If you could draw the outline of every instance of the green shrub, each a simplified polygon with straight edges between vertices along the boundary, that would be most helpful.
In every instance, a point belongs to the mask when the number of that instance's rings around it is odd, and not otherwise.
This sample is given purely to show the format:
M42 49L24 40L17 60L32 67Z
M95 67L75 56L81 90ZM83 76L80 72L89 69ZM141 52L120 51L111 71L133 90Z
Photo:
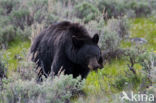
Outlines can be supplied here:
M135 79L131 78L133 79L131 80L134 86L140 84L140 85L139 89L144 90L148 87L152 85L152 79L151 70L155 68L154 67L152 63L154 58L153 53L150 52L144 49L140 46L136 46L138 47L133 47L128 49L126 53L125 51L126 56L124 57L129 61L128 66L128 67L132 74L133 73L135 75L134 78ZM135 78L138 77L140 78ZM139 81L140 83L137 82ZM133 77L133 76L130 76L132 77Z
M129 23L127 18L125 17L117 19L110 19L107 24L109 25L107 25L110 31L115 32L116 32L118 36L122 39L128 38L129 36Z
M22 40L26 40L30 39L31 34L32 32L32 28L29 26L24 26L24 28L26 29L22 30L19 28L16 29L16 37L17 37Z
M2 28L0 28L0 49L4 48L2 49L4 49L8 47L9 42L10 42L17 39L17 38L23 40L28 40L31 35L31 28L32 27L24 26L25 29L23 30L22 31L20 27L16 28L12 25L7 25Z
M124 15L129 15L129 17L133 17L135 16L139 17L142 16L146 16L151 13L151 3L149 1L141 0L137 1L139 0L101 0L97 1L97 6L99 9L104 15L104 19L108 19L113 17L116 18L117 18Z
M97 17L98 20L94 21L96 20L92 20L88 22L85 26L92 37L95 33L99 33L97 34L101 35L101 31L105 28L105 24L106 24L102 17Z
M131 71L127 70L125 70L125 76L121 76L117 77L115 81L112 85L114 87L118 90L120 91L125 90L125 91L130 90L134 90L141 87L138 86L140 86L141 80L143 77L140 75L134 75Z
M18 79L19 78L22 80L31 80L35 78L37 78L37 74L34 68L35 68L35 65L30 61L21 60L21 62L20 60L17 68L17 73L15 73L16 76L14 77ZM20 56L16 58L19 59L19 60L23 58Z
M76 15L78 16L76 17L80 17L79 18L84 20L84 22L88 22L92 20L96 20L94 19L98 16L99 12L97 8L92 4L90 3L84 2L82 3L81 3L75 6L75 10L74 10Z
M79 76L77 79L73 79L72 75L61 75L57 77L54 77L54 79L49 78L47 79L43 82L39 84L34 81L36 80L27 81L23 81L20 79L5 83L5 81L9 81L7 80L3 80L3 88L4 88L0 93L0 102L7 103L13 102L14 103L18 102L29 103L39 103L37 102L44 103L69 103L71 98L72 94L82 89L83 85L84 82L80 82L81 78Z
M6 77L6 72L7 74L6 68L3 66L5 65L0 62L0 78L2 78Z
M10 25L10 20L9 16L0 16L0 27L2 28L8 25Z
M100 44L102 49L107 50L114 51L118 49L121 41L122 40L129 37L129 29L128 20L125 18L121 18L119 19L112 19L108 20L107 25L104 27L103 28L101 32L100 33Z
M31 15L33 18L34 22L42 23L44 19L45 20L49 14L48 13L48 0L32 0L27 3L27 8L31 8L29 10Z
M24 26L30 26L32 24L32 20L33 20L31 16L30 17L30 13L29 10L24 8L25 9L20 8L22 9L19 8L19 10L16 10L11 13L11 18L10 16L11 21L16 28L19 27L23 30L24 30Z
M121 1L119 0L99 0L98 5L97 6L102 13L104 13L104 17L105 19L115 17L116 19L119 15L120 16L124 15L125 11L125 7L122 0Z
M118 78L117 79L114 84L113 86L117 89L121 91L126 87L128 83L128 79L125 77L122 76Z
M9 42L15 39L16 35L16 32L13 26L12 25L8 25L8 26L3 27L5 28L0 28L0 46L3 46L1 47L0 48L6 48L8 44L8 42Z
M134 10L135 13L137 17L144 16L145 16L151 13L151 7L150 2L143 0L138 1L136 0L129 0L131 1L127 1L126 4L125 2L127 9L131 9Z
M29 38L31 34L31 28L32 24L37 23L41 24L42 23L47 24L44 26L46 26L58 20L58 16L56 14L56 16L49 12L49 7L48 0L33 0L25 1L25 2L22 0L23 1L17 0L1 0L0 3L0 14L3 14L1 15L0 16L0 48L7 48L8 42L12 41L16 38L24 40Z
M4 73L6 73L5 69L6 70L4 67L4 66L0 61L0 78L2 78L6 76L6 74Z
M17 4L19 4L19 0L1 0L0 3L0 7L3 8L3 14L6 15L7 15L12 12L13 9L16 8Z
M63 4L63 6L71 6L72 4L72 6L76 5L84 0L58 0L62 3L60 4Z
M5 66L4 60L2 60L2 54L0 52L0 79L4 78L5 77L7 76L7 68ZM1 80L0 81L1 82ZM0 83L0 84L1 84L1 83Z
M114 51L115 50L119 47L120 39L116 32L110 31L109 28L105 28L102 32L100 36L100 40L101 48L104 50L109 50Z

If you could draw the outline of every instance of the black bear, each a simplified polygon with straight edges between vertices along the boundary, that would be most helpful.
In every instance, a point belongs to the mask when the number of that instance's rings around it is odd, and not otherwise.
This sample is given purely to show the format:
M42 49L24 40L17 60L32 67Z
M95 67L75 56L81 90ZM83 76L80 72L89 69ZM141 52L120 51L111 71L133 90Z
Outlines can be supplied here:
M35 39L32 45L31 49L32 57L32 61L35 62L39 71L38 75L40 76L43 75L47 77L51 72L55 75L59 72L61 67L65 74L72 74L74 78L80 75L83 78L81 79L86 78L87 75L91 69L93 70L97 70L98 68L102 68L102 60L101 53L100 49L97 44L99 40L99 38L98 34L96 34L92 37L89 36L89 34L85 28L81 25L77 23L73 23L66 21L65 21L53 24L41 32Z

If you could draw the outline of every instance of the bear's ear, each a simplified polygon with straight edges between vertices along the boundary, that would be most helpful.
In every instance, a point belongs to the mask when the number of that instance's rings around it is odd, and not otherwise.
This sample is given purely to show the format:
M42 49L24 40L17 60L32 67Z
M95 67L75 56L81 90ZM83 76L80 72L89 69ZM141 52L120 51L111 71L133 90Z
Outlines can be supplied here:
M99 35L97 34L95 34L92 39L94 43L96 43L97 44L99 40Z
M75 36L72 37L72 42L74 46L74 47L79 48L82 46L83 42L81 39Z

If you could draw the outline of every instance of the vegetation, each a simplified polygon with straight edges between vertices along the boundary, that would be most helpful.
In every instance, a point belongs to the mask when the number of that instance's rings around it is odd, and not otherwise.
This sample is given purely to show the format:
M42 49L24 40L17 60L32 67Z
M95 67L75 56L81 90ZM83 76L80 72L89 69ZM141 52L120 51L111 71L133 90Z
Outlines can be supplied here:
M156 17L155 13L156 11L156 2L151 0L95 0L97 1L89 0L84 1L82 0L28 0L0 0L0 103L41 103L68 103L72 102L77 103L112 103L127 102L125 101L121 101L120 97L122 91L133 91L136 93L140 92L141 93L145 92L155 94L156 80L155 74L156 72ZM55 77L44 78L44 80L41 84L36 82L36 71L34 70L35 66L30 59L29 49L34 38L38 33L52 23L63 20L69 20L74 22L78 22L85 25L90 34L99 33L100 35L100 47L101 47L104 60L104 68L100 70L91 72L88 76L86 80L80 80L80 77L74 80L70 74L69 76L61 74Z
M34 80L29 80L23 81L19 79L13 80L8 80L4 79L3 82L3 90L0 94L0 98L1 102L6 103L12 102L15 103L19 102L30 103L67 103L70 101L70 97L71 97L73 93L76 93L83 88L83 82L80 82L80 77L76 79L73 79L72 75L67 76L61 75L58 77L56 77L52 79L50 78L47 79L43 82L39 84Z

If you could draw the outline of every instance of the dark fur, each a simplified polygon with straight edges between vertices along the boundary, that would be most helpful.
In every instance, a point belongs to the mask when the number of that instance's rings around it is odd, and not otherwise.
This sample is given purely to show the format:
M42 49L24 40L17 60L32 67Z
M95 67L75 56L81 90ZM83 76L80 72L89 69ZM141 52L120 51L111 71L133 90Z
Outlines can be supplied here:
M34 41L31 48L32 58L32 60L36 63L37 67L37 69L41 68L40 71L39 75L40 75L44 74L45 76L49 75L51 71L56 75L60 69L62 67L66 75L67 74L73 74L73 77L76 77L80 75L83 77L81 78L86 78L87 75L89 71L88 64L89 57L97 56L96 57L97 59L99 64L102 65L101 53L99 48L97 45L98 39L99 39L97 35L93 37L95 38L94 39L90 37L87 31L84 27L80 25L75 23L71 23L67 21L62 22L58 23L52 25L40 33Z

